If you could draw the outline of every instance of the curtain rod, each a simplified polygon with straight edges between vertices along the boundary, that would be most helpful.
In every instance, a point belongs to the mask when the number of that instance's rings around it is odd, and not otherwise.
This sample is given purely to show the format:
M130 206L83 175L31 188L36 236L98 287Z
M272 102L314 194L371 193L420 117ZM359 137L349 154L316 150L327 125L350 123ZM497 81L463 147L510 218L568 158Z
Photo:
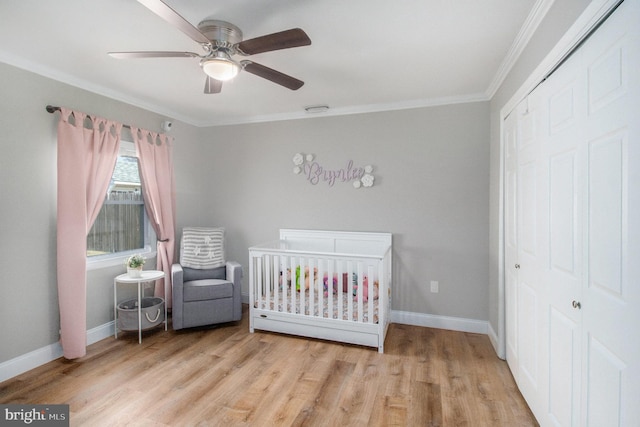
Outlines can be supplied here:
M56 112L57 111L61 111L61 108L58 106L47 105L45 108L46 108L46 111L52 114ZM130 131L131 127L129 125L123 124L123 127L129 129Z

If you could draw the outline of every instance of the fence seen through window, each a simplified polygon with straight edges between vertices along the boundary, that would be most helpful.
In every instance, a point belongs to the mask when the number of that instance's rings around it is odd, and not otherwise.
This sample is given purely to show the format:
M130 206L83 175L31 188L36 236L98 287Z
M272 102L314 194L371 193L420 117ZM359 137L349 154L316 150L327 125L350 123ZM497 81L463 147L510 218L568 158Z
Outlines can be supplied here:
M138 250L145 247L145 220L146 216L140 182L137 158L120 155L117 162L106 198L100 212L87 237L87 253L88 257Z

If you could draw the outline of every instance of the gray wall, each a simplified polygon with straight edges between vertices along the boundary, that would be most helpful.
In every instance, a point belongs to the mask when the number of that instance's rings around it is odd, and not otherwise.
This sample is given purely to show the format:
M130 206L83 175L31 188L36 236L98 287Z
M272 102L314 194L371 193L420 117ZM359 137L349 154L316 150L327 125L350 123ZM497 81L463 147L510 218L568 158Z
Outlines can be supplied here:
M394 278L393 309L482 320L488 320L488 168L489 104L485 102L388 112L203 129L202 156L210 185L216 196L204 201L209 217L203 219L205 224L226 226L228 232L229 256L247 266L249 246L277 239L279 228L304 228L392 232L394 240ZM329 169L343 168L350 159L358 166L373 165L376 180L374 187L356 189L349 183L338 182L332 187L323 182L313 186L301 175L294 175L292 158L296 152L313 153L320 164ZM429 291L429 280L439 280L440 292L436 294Z

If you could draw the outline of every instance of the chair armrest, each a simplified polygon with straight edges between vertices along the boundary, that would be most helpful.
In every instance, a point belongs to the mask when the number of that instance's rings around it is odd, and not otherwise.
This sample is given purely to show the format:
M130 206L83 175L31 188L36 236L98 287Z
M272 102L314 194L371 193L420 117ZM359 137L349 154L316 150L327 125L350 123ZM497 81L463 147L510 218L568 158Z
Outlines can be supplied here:
M176 284L181 287L183 286L183 269L181 265L177 263L173 264L172 265L171 269L172 283L175 288Z
M172 265L171 269L172 283L172 321L173 329L182 329L183 325L183 270L181 265L176 263Z
M242 269L241 265L237 262L231 261L226 262L226 279L234 283L234 286L239 285L241 286L242 273Z
M241 281L243 273L242 270L242 266L238 262L228 261L226 264L226 280L233 282L233 314L233 319L236 321L241 319L242 315L242 296L241 292L242 288L242 281Z

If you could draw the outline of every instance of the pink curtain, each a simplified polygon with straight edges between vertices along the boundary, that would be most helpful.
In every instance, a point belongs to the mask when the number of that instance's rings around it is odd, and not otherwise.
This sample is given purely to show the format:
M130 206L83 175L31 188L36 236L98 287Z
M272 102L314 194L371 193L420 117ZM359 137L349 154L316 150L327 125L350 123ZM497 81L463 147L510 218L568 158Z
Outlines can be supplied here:
M175 242L175 184L172 154L171 138L164 134L160 134L131 127L131 131L135 142L137 155L140 160L141 179L147 214L156 233L158 239L157 246L157 270L164 271L168 281L168 294L164 296L164 280L156 281L155 295L164 297L168 308L172 305L171 286L171 266L174 260Z
M86 355L86 237L102 206L115 165L118 156L122 124L100 118L90 117L82 113L62 108L57 133L58 140L57 151L57 271L61 337L64 357L68 359L78 358ZM90 123L90 128L85 128L85 121Z

